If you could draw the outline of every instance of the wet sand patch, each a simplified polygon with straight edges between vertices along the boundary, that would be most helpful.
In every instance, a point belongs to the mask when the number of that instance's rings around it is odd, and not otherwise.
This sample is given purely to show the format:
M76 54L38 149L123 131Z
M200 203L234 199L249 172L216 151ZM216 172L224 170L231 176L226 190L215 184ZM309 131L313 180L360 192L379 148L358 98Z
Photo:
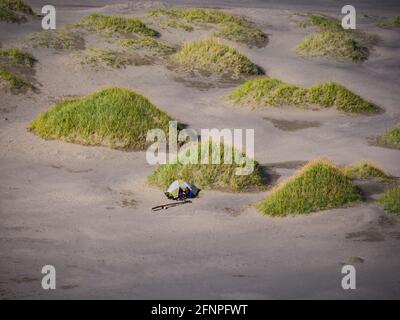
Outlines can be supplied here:
M263 117L263 119L272 123L274 127L275 127L283 131L294 132L292 131L297 131L309 128L315 128L320 127L321 123L316 121L311 121L293 120L289 120L277 119L265 117Z

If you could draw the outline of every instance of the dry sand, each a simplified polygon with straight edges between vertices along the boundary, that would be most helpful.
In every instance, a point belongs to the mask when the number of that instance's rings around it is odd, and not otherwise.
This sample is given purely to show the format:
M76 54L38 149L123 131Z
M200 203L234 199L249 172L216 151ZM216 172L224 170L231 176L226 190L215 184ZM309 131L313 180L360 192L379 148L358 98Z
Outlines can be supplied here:
M230 106L223 97L234 88L221 86L199 87L181 79L173 72L158 64L97 73L76 68L70 53L43 49L30 50L38 60L35 77L40 84L40 92L17 95L0 92L0 299L99 298L221 299L316 298L400 298L400 223L371 202L348 208L324 211L301 217L273 218L261 216L251 205L266 196L266 192L237 194L205 190L194 203L153 213L150 207L164 202L162 191L146 185L145 178L153 169L146 161L144 152L123 152L100 147L88 147L56 141L45 141L27 131L26 127L38 114L63 97L83 95L107 86L121 86L140 91L163 110L193 128L255 128L256 159L263 165L271 165L282 180L291 175L299 164L319 156L327 157L339 164L348 164L364 159L376 160L391 175L400 176L400 151L370 145L368 138L386 131L400 122L400 31L378 29L375 18L393 15L398 8L390 1L374 12L373 1L360 3L358 26L364 30L379 35L382 40L372 52L369 60L363 64L342 63L320 59L306 59L295 55L292 49L310 31L298 28L290 19L290 13L314 10L330 13L340 10L336 1L300 3L250 1L247 9L241 2L222 1L214 4L251 17L269 36L269 44L264 48L252 48L236 45L271 76L302 86L324 81L337 81L384 108L386 112L375 116L349 116L333 111L307 111L284 108L256 110ZM52 1L57 4L57 26L77 21L91 12L142 14L154 3L140 2L131 7L112 5L104 6L106 1L85 1L84 7L77 1ZM40 30L40 20L18 25L0 23L0 41L3 47L17 46L26 34ZM340 285L342 264L354 260L357 271L357 290L343 290ZM47 264L55 265L57 272L57 290L47 291L41 289L41 267ZM165 32L165 39L180 41L178 32ZM211 1L186 1L185 5L212 5ZM39 12L41 1L28 1ZM203 34L189 33L184 37L193 39ZM362 12L375 16L371 18L361 17ZM371 194L382 191L370 186Z

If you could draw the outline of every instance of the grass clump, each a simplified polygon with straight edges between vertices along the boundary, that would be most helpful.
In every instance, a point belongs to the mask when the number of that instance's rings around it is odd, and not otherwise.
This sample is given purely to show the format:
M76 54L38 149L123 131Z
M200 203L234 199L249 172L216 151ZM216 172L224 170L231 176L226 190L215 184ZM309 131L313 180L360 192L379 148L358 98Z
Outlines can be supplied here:
M348 177L352 179L370 179L379 181L384 182L391 181L392 177L384 172L385 171L372 163L367 161L362 161L353 165L349 165L343 168L343 173Z
M314 26L318 27L319 31L305 38L295 49L298 54L314 57L317 56L326 56L335 58L340 60L363 61L367 59L369 55L369 50L363 43L365 40L365 36L360 33L353 30L346 30L342 28L341 24L338 20L328 17L311 15L311 17L298 23L300 27Z
M192 145L189 149L182 149L179 154L186 152L192 152L193 148L198 148L198 164L191 163L187 164L178 163L174 164L163 164L156 168L148 178L149 184L165 189L175 180L180 179L190 182L203 189L215 189L239 192L265 188L265 184L261 168L258 163L254 161L254 171L248 175L235 175L235 169L241 166L237 164L224 164L224 147L230 148L222 143L212 142L203 142L201 143ZM219 154L214 151L219 147L220 149L220 164L212 164L212 155ZM208 148L209 154L208 164L202 164L201 159L206 156L201 153ZM232 154L239 152L232 147Z
M108 88L82 98L62 101L54 106L34 120L29 127L30 131L45 139L57 139L87 145L102 145L117 149L136 150L144 150L148 145L146 138L148 130L158 128L168 133L168 125L171 118L165 113L161 111L143 96L127 89L117 88Z
M126 39L120 41L120 45L126 48L137 50L143 49L148 50L157 54L166 55L174 53L176 50L175 48L167 44L165 44L158 40L151 37L144 36L139 38L133 39L132 38Z
M146 36L154 37L158 35L158 32L150 28L144 23L138 19L134 18L126 18L114 16L108 16L97 14L93 14L83 18L79 24L79 26L84 28L90 31L99 31L111 33L117 33L115 32L130 34L128 33L133 33L140 34Z
M28 82L9 71L5 69L0 68L0 81L2 82L13 91L21 89L30 88L33 86Z
M384 193L384 195L377 200L377 203L383 206L385 210L397 216L400 216L400 186L395 186Z
M393 148L400 149L400 127L396 127L382 136L378 137L377 142L382 145L385 146Z
M32 55L17 48L5 49L1 49L0 47L0 63L7 63L14 66L20 66L33 67L34 64L36 60Z
M222 27L215 34L216 36L250 45L263 46L267 39L266 35L253 24L246 20L245 18L215 9L201 8L166 9L158 9L152 9L149 13L150 16L158 16L163 15L169 18L167 25L170 27L180 28L189 31L193 30L192 24L214 24Z
M33 9L22 0L0 0L0 21L8 22L13 23L22 23L27 21L25 14L26 15L33 15Z
M80 64L84 66L86 65L96 70L101 70L107 67L117 69L124 68L130 65L143 65L151 63L148 59L129 53L123 51L119 51L111 49L101 48L88 48L76 54L81 60Z
M380 23L379 26L383 28L400 28L400 16L397 16Z
M1 87L3 87L10 90L14 93L18 93L27 89L34 89L34 86L30 82L26 80L27 76L33 72L33 67L36 60L32 55L17 48L11 48L9 49L0 49L0 77Z
M188 71L200 71L217 75L228 75L234 78L238 78L243 75L254 75L259 73L259 68L245 56L235 49L220 42L214 39L208 39L203 41L186 43L181 50L171 57L172 61L178 64Z
M28 37L28 41L32 44L33 47L39 47L50 48L58 50L62 50L64 49L71 50L80 49L84 48L84 40L80 33L76 31L71 30L67 28L62 28L59 30L47 30L30 34Z
M308 88L301 88L291 84L286 83L280 80L267 77L257 79L249 80L235 89L229 96L233 102L243 104L250 104L256 106L275 106L292 105L298 107L308 107L314 105L326 108L333 107L340 111L354 113L375 113L379 111L379 107L363 99L343 86L334 82L321 84L317 84Z
M292 178L276 187L267 198L256 205L257 209L266 215L279 216L285 216L291 214L306 214L321 210L333 208L342 207L362 200L360 195L356 187L348 177L344 175L340 169L328 161L322 160L316 160L310 162L295 174Z

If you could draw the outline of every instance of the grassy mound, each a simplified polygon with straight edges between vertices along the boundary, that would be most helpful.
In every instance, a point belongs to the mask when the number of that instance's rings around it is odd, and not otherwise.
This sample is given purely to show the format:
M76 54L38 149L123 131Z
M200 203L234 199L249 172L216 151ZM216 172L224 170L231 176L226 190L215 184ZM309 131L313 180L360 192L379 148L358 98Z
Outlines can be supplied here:
M34 120L28 129L44 139L58 139L86 145L103 145L121 149L145 149L147 145L146 140L147 131L154 128L159 128L168 133L168 124L171 119L168 115L157 108L146 98L130 90L118 88L109 88L79 99L66 100L57 104Z
M100 31L110 33L116 33L116 32L129 34L130 33L134 33L153 37L158 35L158 32L150 28L144 23L138 19L134 18L125 18L114 16L108 16L97 14L93 14L83 18L78 25L90 31Z
M117 69L124 68L130 65L145 65L151 63L148 59L127 52L110 49L102 48L88 48L84 50L77 53L77 57L79 57L81 65L90 67L95 70L102 70L108 67Z
M384 172L384 170L373 164L367 161L362 161L356 164L347 166L343 168L343 173L348 177L352 179L371 179L381 181L383 182L392 180L392 177Z
M355 113L375 113L381 110L377 106L363 99L343 86L334 82L322 84L317 84L308 88L301 88L291 84L286 83L277 79L273 79L268 77L264 77L258 79L250 80L236 88L229 96L233 102L243 104L249 104L255 106L274 106L293 105L297 107L308 107L312 105L317 105L321 107L335 107L340 111Z
M33 9L22 0L0 0L0 21L15 23L22 23L27 21L25 15L33 15Z
M167 16L168 18L167 26L171 27L180 28L189 31L193 30L192 24L215 24L220 26L220 30L215 33L216 36L250 45L262 46L266 44L267 36L254 25L242 17L218 10L213 9L199 8L167 9L156 9L152 9L149 13L150 16Z
M234 78L238 78L242 75L254 75L259 73L258 67L245 56L235 49L226 45L225 45L214 39L208 39L203 41L186 43L181 50L171 57L172 61L178 64L188 71L193 71L198 70L217 75L228 75Z
M12 48L10 49L0 49L0 64L6 63L15 66L20 66L33 67L34 64L36 60L32 55L17 48Z
M377 203L382 205L383 206L385 210L398 216L400 216L400 186L396 186L387 191L382 197L377 200Z
M2 86L6 86L14 92L20 89L25 89L32 88L32 85L28 82L11 72L4 69L0 68L0 85L2 82Z
M400 28L400 16L396 16L383 22L379 24L380 27L385 28Z
M211 164L212 149L217 147L217 143L204 142L196 145L189 148L198 148L198 164L164 164L157 167L148 178L149 184L165 189L175 180L180 179L190 182L203 189L213 189L226 190L238 192L264 188L265 184L261 168L258 163L254 161L254 171L248 175L235 175L235 170L240 166L236 164L224 164L224 145L220 143L220 164ZM201 164L201 150L203 150L209 147L209 164ZM232 153L239 152L232 148ZM180 152L188 152L184 150Z
M329 162L322 160L310 161L307 165L306 165L292 178L276 187L268 197L256 206L262 213L274 216L283 216L291 214L304 214L325 209L341 207L361 200L361 196L358 194L357 189L350 179L343 174L341 170Z
M68 28L62 28L58 30L47 30L30 34L27 38L33 47L39 47L50 48L58 50L68 49L67 50L83 49L85 43L83 38L79 32L71 30Z
M400 149L400 127L397 127L380 137L378 137L378 143L384 146Z
M133 39L131 38L122 40L119 42L121 46L128 49L139 50L143 49L155 54L164 55L168 55L173 53L177 50L173 46L169 45L151 37L144 36L139 38Z
M365 36L360 33L353 30L346 30L342 28L341 24L338 20L322 16L312 16L298 24L303 27L312 26L319 28L319 31L305 38L295 49L298 54L308 56L326 56L342 60L363 61L367 59L369 54L368 48L363 44L365 41Z
M28 74L31 73L33 67L36 60L32 55L17 48L13 48L9 49L0 49L0 79L1 87L10 90L14 93L19 93L19 91L23 91L26 89L34 89L34 86L30 82L26 80Z

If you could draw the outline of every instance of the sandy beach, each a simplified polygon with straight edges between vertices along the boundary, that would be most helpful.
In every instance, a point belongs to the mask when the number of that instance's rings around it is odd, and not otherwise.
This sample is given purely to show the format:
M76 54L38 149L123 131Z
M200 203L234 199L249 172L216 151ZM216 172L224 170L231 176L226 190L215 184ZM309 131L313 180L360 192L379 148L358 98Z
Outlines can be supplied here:
M245 16L255 22L268 37L268 45L260 48L231 43L271 76L305 88L319 82L336 81L385 110L377 115L349 115L333 110L305 110L288 107L251 109L231 105L226 97L236 85L216 82L199 82L157 63L111 70L97 71L80 68L71 51L40 48L28 48L37 60L33 76L40 92L16 94L0 90L0 299L359 299L396 299L400 297L400 221L387 213L373 201L383 191L375 183L364 183L361 187L368 195L368 201L352 207L320 211L312 214L275 218L261 215L253 206L271 191L235 193L205 190L190 204L156 212L151 211L151 207L168 201L161 190L147 185L146 178L155 168L146 162L145 151L128 152L97 146L86 146L53 140L46 141L26 130L32 120L60 100L89 94L103 88L116 86L131 89L144 95L162 110L190 128L253 128L255 132L255 159L273 172L279 182L290 177L303 163L322 156L341 166L364 160L374 161L395 177L400 177L400 151L375 145L372 139L400 123L400 30L378 28L377 21L400 13L400 5L394 1L381 2L359 1L357 27L381 38L370 53L369 59L363 63L341 62L320 58L311 59L296 55L292 48L311 32L296 25L291 14L311 11L339 16L341 5L338 1L292 1L176 1L135 1L129 5L111 1L57 1L57 27L76 22L92 13L143 16L153 7L218 7ZM31 19L25 24L0 23L0 42L2 47L25 47L24 36L41 30L40 19ZM162 31L161 39L176 44L205 37L208 31L183 32L168 29ZM357 290L343 290L341 286L341 266L352 261L357 270ZM47 264L55 266L57 273L57 290L41 289L41 268ZM44 2L27 1L38 13Z

